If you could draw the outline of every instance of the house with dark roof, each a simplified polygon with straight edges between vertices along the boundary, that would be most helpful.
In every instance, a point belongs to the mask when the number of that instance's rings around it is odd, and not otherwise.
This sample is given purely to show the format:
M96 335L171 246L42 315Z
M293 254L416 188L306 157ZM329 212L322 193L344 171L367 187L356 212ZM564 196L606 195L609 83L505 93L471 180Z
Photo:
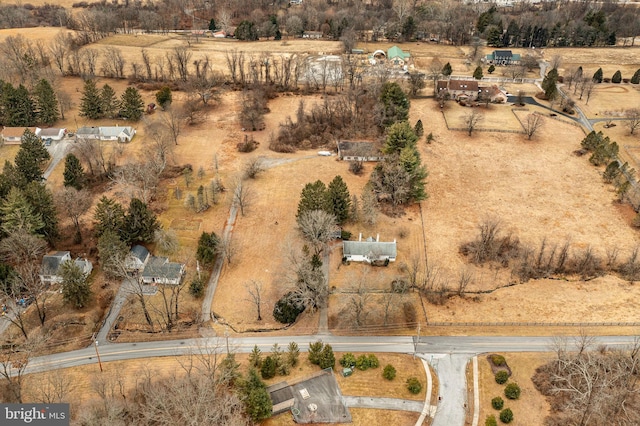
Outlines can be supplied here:
M92 139L99 140L100 138L100 131L99 127L81 127L77 129L76 134L76 140L88 139Z
M473 100L477 99L479 88L477 80L441 80L437 82L437 90L439 95L443 91L447 91L451 99L469 99Z
M149 259L150 255L149 251L143 246L139 245L133 246L125 259L125 267L128 272L141 272L144 268Z
M374 240L372 237L362 240L362 234L360 234L358 241L343 241L343 261L365 262L370 264L382 262L388 263L396 261L397 252L396 239L391 242L383 242L379 241L379 234Z
M338 153L338 159L346 161L363 161L372 162L381 161L384 157L374 142L366 141L338 141L337 145Z
M521 58L521 54L515 54L510 50L495 50L490 54L486 55L485 61L490 64L507 66L508 65L516 65L520 63Z
M180 263L170 262L167 257L161 257L151 256L144 267L140 278L144 284L153 285L161 284L166 285L179 285L181 282L185 272L185 265Z
M69 251L59 251L52 254L43 256L42 264L39 276L43 284L46 284L50 285L62 282L62 277L60 274L60 267L64 262L72 260ZM79 258L74 261L84 273L86 277L92 272L92 263L88 260Z
M5 144L21 144L22 140L25 130L30 130L33 134L39 135L40 129L36 127L3 127L2 131L0 135L2 140Z
M60 128L42 128L38 134L42 140L50 139L53 141L61 141L64 137L66 133L66 129Z

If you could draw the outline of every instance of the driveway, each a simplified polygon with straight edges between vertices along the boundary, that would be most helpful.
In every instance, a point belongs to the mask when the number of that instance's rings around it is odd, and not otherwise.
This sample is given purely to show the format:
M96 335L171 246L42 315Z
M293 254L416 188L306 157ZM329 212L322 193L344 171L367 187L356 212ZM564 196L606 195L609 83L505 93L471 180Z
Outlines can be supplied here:
M48 166L43 175L45 179L47 179L60 161L64 159L69 149L73 139L64 139L57 142L53 142L50 146L46 147L47 150L51 156L51 160Z
M468 409L467 398L467 389L465 372L467 364L470 358L471 354L458 354L450 353L446 354L421 355L421 357L429 362L437 374L439 385L439 397L436 414L435 414L432 426L463 426L465 423L466 413Z

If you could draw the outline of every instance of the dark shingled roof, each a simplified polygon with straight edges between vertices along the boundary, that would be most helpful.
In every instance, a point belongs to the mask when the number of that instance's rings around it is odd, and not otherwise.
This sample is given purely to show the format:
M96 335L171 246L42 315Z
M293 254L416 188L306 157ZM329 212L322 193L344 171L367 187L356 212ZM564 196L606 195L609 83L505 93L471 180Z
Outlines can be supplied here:
M139 245L134 245L130 251L130 255L138 259L142 262L146 260L149 255L149 251L143 246Z
M178 263L168 262L168 257L160 257L152 256L147 263L142 273L142 278L157 278L176 279L181 277L181 273L183 268L182 264Z
M56 275L58 270L60 266L63 262L62 258L71 253L68 251L59 251L53 254L44 256L42 262L42 275Z

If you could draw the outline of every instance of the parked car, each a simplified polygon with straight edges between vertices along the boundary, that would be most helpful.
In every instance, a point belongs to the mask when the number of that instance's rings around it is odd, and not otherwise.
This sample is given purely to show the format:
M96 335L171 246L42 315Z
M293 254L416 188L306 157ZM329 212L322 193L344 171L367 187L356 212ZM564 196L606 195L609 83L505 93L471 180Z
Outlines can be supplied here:
M45 141L45 146L50 146L52 142L52 138L47 138Z

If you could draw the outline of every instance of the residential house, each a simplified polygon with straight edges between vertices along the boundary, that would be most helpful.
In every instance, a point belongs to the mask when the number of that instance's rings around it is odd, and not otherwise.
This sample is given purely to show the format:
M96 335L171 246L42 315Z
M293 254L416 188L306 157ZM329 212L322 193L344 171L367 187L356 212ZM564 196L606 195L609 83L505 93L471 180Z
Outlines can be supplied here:
M384 157L374 142L364 141L340 141L337 143L338 155L338 159L346 161L381 161Z
M102 127L99 127L99 136L100 140L105 141L130 142L135 134L136 133L135 129L130 126L106 126Z
M223 30L220 30L213 32L213 37L216 38L226 38L227 36L227 32Z
M386 56L388 61L395 66L404 67L408 67L411 57L410 53L402 51L399 47L393 46L387 50Z
M382 262L386 263L395 261L397 254L396 239L391 242L383 242L379 241L379 235L374 239L370 237L363 241L361 233L358 241L343 241L343 261L365 262L370 264Z
M70 251L59 251L43 257L40 274L40 278L43 284L54 284L62 282L62 277L59 272L61 265L65 262L71 260ZM79 258L74 261L87 276L92 272L92 263L88 260Z
M490 64L507 66L508 65L516 65L520 63L521 58L521 54L515 54L510 50L495 50L490 54L486 55L486 62Z
M448 83L447 89L451 98L456 100L467 99L475 100L478 96L479 86L477 80L449 80Z
M185 270L185 265L180 263L169 262L167 257L161 257L151 256L145 266L140 277L144 284L155 285L159 284L170 285L178 285L181 283Z
M40 129L35 127L3 127L1 134L2 140L5 144L21 144L22 140L25 130L29 130L34 134L38 135Z
M150 257L149 251L143 246L139 245L134 245L125 259L125 267L128 272L142 272Z
M323 33L320 31L306 31L302 33L302 38L313 39L320 39L323 37Z
M76 130L76 140L92 139L99 140L100 138L100 128L98 127L82 127Z
M53 141L61 141L64 137L66 133L66 129L60 128L46 128L40 130L39 135L42 140L50 139Z
M479 86L478 93L478 99L488 99L489 102L498 103L503 103L507 101L507 96L504 92L499 89L497 85L493 85L491 86Z

